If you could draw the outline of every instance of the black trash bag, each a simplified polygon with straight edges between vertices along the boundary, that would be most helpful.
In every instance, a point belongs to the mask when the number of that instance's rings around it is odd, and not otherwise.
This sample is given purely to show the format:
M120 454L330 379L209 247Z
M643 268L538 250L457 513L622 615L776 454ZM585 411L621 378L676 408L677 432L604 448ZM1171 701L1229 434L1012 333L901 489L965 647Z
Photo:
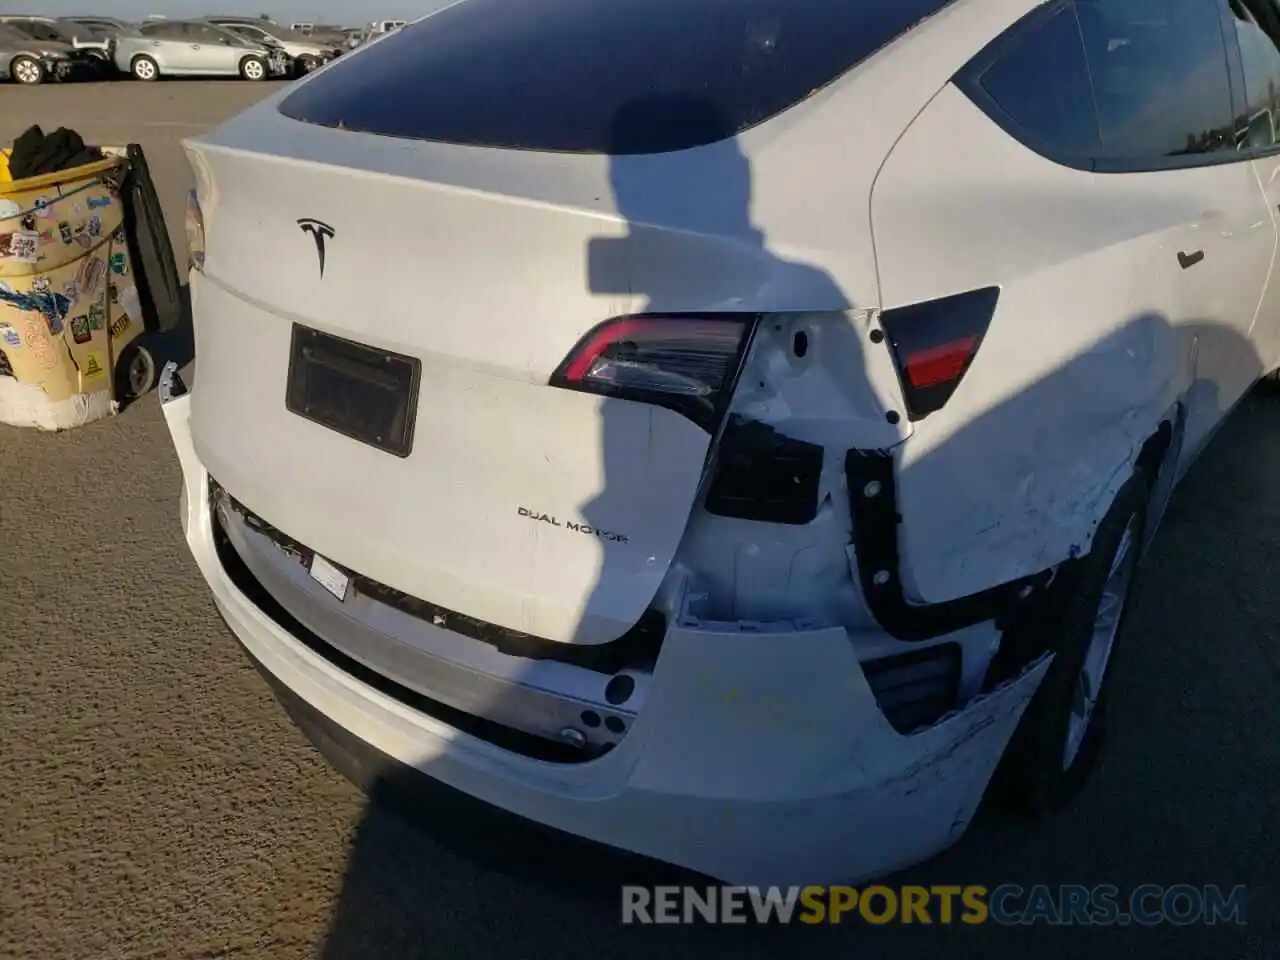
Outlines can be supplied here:
M143 322L147 329L162 332L172 331L180 324L184 309L182 281L177 269L166 223L142 148L138 143L127 144L128 171L121 187L125 231L130 259L134 267L135 283L144 315Z
M47 136L38 125L33 125L15 139L9 161L10 175L15 180L59 172L104 159L99 148L87 146L80 135L75 131L62 126Z

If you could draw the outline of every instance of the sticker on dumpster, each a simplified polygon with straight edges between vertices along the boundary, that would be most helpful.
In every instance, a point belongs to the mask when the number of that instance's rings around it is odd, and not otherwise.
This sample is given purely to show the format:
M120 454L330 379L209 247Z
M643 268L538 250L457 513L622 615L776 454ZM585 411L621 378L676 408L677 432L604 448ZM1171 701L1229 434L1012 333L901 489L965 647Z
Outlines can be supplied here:
M113 282L108 284L108 299L109 303L114 304L118 303L119 299L119 292L116 284Z
M120 292L120 297L119 301L122 311L131 317L142 316L140 298L136 287L130 284Z
M106 196L100 197L90 197L87 202L90 210L102 209L111 205L111 198Z
M48 294L51 289L51 283L48 277L41 276L36 278L32 281L32 292L39 294Z
M14 349L20 348L22 344L21 335L12 327L8 325L0 326L0 337L7 347Z
M69 245L73 242L74 238L70 225L67 221L61 221L58 225L60 236L63 243Z
M82 344L90 342L92 338L92 333L90 329L87 316L81 316L70 319L69 325L75 344Z
M29 214L21 218L20 225L22 230L32 232L36 231L37 227L35 217Z
M94 215L88 220L88 233L91 237L96 238L100 237L102 232L102 226L101 217Z
M47 370L55 367L57 363L57 355L44 323L37 317L28 315L23 318L23 339L26 345L32 352L33 358L40 367Z
M59 320L70 310L70 301L60 294L34 290L26 293L17 292L5 282L0 281L0 303L6 303L22 311L42 314L51 321L55 318Z
M79 292L76 280L72 279L67 281L63 287L63 294L72 302L77 301Z
M90 308L88 314L88 321L91 330L101 330L104 328L105 310L101 304L93 304Z
M82 372L86 378L100 375L105 372L103 368L96 352L89 352Z
M46 315L46 319L49 331L51 335L56 336L61 335L63 331L63 321L61 316Z
M22 262L31 263L36 263L39 243L39 235L33 231L20 230L12 233L0 234L0 257L8 258Z
M37 217L43 219L51 219L55 214L53 208L53 203L49 198L41 196L36 199L33 205L33 209Z
M102 259L95 257L87 258L81 268L78 280L81 292L86 296L92 296L96 291L105 273L105 267Z
M19 216L22 212L20 207L12 201L7 199L0 199L0 220L5 220L10 218Z
M126 274L127 270L126 258L124 253L116 253L111 255L110 260L110 267L112 272L118 275L122 275Z
M13 234L10 243L10 257L23 262L34 263L38 260L39 237L38 233L24 230Z
M118 339L127 331L131 324L131 320L128 314L122 312L112 323L110 327L110 336L114 339Z

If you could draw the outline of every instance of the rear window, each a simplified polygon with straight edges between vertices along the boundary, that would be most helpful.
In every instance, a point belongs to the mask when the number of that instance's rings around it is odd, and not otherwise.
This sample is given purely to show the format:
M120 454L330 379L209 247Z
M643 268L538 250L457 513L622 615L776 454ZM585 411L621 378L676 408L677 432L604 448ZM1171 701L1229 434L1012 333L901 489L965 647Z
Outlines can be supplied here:
M407 27L301 85L280 103L280 112L296 120L380 135L472 145L581 153L656 153L699 146L739 133L778 114L829 83L950 0L462 0L457 4ZM635 109L638 104L664 103L661 113ZM637 118L620 137L619 116Z

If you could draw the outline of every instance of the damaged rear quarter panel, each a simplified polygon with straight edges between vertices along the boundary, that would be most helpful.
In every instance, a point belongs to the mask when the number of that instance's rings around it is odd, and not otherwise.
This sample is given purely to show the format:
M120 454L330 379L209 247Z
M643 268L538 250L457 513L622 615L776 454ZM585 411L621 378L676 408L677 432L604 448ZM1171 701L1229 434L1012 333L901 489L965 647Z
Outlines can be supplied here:
M991 327L964 379L946 407L919 422L898 453L904 585L912 596L930 602L948 600L1045 569L1089 548L1094 528L1128 475L1142 445L1171 410L1190 380L1189 333L1179 327L1179 271L1171 251L1177 249L1190 207L1208 202L1203 196L1171 194L1147 176L1100 177L1052 164L1011 139L954 87L946 87L908 130L882 169L872 197L873 225L883 304L892 308L995 283L1002 289ZM938 143L949 144L945 168L939 165ZM1116 208L1134 212L1118 219Z

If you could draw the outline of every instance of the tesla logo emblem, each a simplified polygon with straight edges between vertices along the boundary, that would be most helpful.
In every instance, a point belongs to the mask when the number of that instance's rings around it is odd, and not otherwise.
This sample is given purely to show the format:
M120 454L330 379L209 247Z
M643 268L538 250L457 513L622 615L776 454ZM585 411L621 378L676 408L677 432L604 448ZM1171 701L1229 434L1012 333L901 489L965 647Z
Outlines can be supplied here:
M324 222L310 218L303 218L296 221L299 228L305 233L310 234L314 242L318 258L320 275L323 277L326 253L326 241L335 235L335 229Z

